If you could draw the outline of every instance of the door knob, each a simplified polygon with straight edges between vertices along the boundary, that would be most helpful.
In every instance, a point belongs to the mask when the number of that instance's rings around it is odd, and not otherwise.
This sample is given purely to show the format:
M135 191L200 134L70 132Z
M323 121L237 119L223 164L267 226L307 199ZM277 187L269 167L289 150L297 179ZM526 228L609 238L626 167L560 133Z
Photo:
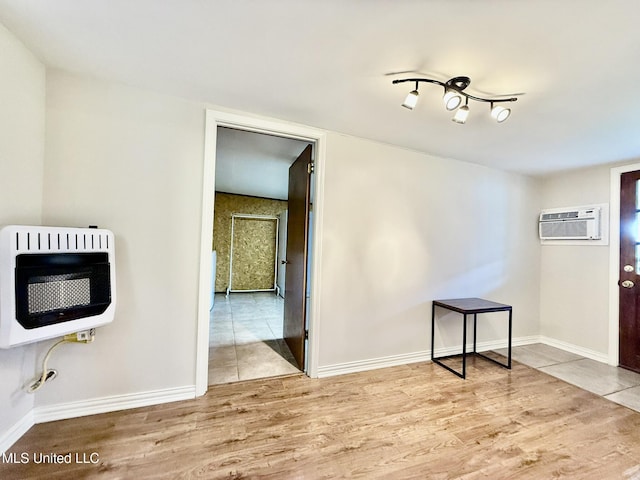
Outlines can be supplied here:
M621 286L625 288L630 288L634 287L634 282L633 282L630 280L625 280L621 282Z

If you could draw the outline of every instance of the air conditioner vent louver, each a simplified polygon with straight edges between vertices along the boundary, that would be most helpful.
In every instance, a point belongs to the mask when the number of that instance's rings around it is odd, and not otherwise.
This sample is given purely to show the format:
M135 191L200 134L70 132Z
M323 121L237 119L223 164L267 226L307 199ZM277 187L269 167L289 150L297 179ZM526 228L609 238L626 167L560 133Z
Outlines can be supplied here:
M569 211L571 212L566 212L548 213L542 214L540 220L543 221L558 220L574 218L578 218L579 211Z
M542 238L585 238L587 235L587 221L573 221L571 222L544 222L540 224L540 233Z

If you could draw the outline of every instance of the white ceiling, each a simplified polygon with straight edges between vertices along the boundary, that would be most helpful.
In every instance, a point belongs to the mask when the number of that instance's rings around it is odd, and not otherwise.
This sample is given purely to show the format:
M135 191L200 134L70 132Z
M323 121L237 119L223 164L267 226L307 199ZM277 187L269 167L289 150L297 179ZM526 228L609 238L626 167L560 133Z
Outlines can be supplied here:
M528 174L541 174L578 167L640 158L638 127L640 68L640 1L636 0L253 0L184 0L171 2L150 0L0 0L0 21L49 66L222 106L372 139L446 157ZM472 78L470 93L492 95L523 92L507 122L497 125L488 116L488 105L471 103L471 115L465 126L453 123L441 103L442 90L432 85L421 86L421 102L413 112L400 107L409 85L392 85L390 80L405 76L420 73L442 80L463 74Z
M254 196L258 197L287 200L288 194L288 170L291 165L309 143L303 141L257 133L219 127L217 135L216 150L216 191Z

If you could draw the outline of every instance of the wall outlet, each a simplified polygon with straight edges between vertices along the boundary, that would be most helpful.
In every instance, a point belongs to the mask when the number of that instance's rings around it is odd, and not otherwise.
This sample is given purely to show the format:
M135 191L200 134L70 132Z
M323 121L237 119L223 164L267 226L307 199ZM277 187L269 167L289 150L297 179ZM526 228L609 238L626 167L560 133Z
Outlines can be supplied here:
M91 329L89 330L81 331L76 333L76 337L78 342L88 342L92 341L95 335L95 329Z

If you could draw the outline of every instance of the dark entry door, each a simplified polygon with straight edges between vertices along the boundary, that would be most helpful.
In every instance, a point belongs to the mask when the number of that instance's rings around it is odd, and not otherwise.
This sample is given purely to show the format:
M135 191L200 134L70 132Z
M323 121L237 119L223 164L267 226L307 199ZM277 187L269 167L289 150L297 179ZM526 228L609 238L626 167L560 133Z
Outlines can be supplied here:
M632 371L640 372L640 243L640 171L622 173L621 180L620 207L620 245L619 288L619 365Z
M284 307L284 338L300 369L304 369L305 360L307 269L309 222L310 190L310 177L312 157L312 146L309 144L289 169L288 202L288 221L287 234L285 292Z

